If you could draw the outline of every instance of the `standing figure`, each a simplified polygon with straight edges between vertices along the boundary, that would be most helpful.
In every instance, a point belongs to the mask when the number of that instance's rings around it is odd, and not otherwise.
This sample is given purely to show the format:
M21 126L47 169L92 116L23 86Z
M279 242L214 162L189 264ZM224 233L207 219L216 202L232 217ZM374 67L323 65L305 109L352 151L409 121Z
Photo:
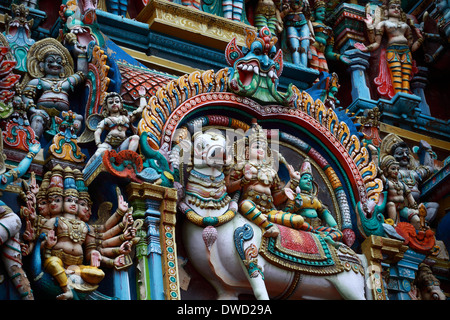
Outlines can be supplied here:
M269 28L273 36L279 37L283 29L283 22L281 18L281 14L279 10L280 5L279 1L267 0L259 0L256 7L255 12L255 20L254 25L260 30L265 26Z
M420 220L418 206L411 193L411 191L406 184L399 180L399 164L392 155L383 156L380 166L383 174L382 177L385 188L387 192L386 215L386 220L392 225L396 226L400 221L400 217L401 217L410 222L416 229L420 229Z
M308 55L310 44L315 42L314 30L310 18L310 8L307 0L285 0L282 7L281 16L284 22L287 46L291 54L293 63L302 67L307 68L308 64Z
M311 56L309 60L309 67L319 71L329 72L328 64L327 61L340 61L346 64L350 63L349 57L333 52L334 46L334 40L333 29L324 23L326 10L325 1L319 0L315 2L312 18L312 24L314 32L315 42L311 44L310 48Z
M372 17L369 13L366 20L367 30L371 44L367 47L361 43L356 43L354 46L364 52L374 51L380 47L385 33L387 36L387 44L386 51L380 55L380 76L375 80L377 84L385 86L389 89L388 96L392 98L397 92L410 93L410 82L412 75L413 62L411 53L418 49L424 40L418 29L413 26L407 19L406 15L402 10L400 0L391 0L383 6L384 19L375 25ZM386 61L389 72L386 72L382 69ZM413 28L418 38L414 43L413 39Z
M294 184L291 184L291 188L284 188L289 199L286 205L285 211L300 214L310 226L320 233L324 234L325 240L335 244L335 241L341 241L343 237L343 233L338 228L336 221L326 206L319 200L317 195L318 191L317 183L313 179L311 165L308 159L305 159L300 169L300 172L296 172L295 176L298 183L298 188L293 188ZM329 226L323 226L323 221L324 223ZM297 192L294 193L293 189Z
M78 72L74 72L74 62L68 50L59 42L52 38L47 38L34 43L29 50L27 58L27 70L32 79L25 84L22 98L30 114L31 126L34 130L37 137L41 137L45 129L49 127L55 135L57 132L54 117L59 115L61 111L67 111L70 109L69 94L74 91L76 87L84 83L85 76L88 66L86 54L86 48L78 44L75 34L69 38L74 46L74 53L78 60L77 67ZM77 121L80 125L82 119L82 115L77 115Z
M119 151L129 149L127 150L137 151L139 144L139 136L135 134L127 137L127 132L131 127L133 122L137 119L138 115L142 113L142 109L145 107L146 103L145 99L141 99L141 106L130 114L123 108L123 100L119 93L113 92L109 92L105 97L102 108L103 108L102 114L104 118L98 125L96 130L94 133L95 142L97 146L97 149L95 153L91 158L86 166L86 167L90 164L92 160L103 154L107 150L117 149ZM105 139L102 143L101 139L103 131L108 132Z

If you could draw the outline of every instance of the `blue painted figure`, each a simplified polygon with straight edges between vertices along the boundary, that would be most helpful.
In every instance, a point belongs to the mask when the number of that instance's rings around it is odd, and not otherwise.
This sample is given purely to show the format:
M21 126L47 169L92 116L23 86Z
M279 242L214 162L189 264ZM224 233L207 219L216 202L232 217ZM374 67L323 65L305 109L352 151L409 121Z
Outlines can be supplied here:
M286 44L292 56L292 63L305 68L308 66L308 55L310 44L315 43L313 26L310 20L310 9L308 1L304 0L285 0L282 7L281 17L283 18L286 32Z

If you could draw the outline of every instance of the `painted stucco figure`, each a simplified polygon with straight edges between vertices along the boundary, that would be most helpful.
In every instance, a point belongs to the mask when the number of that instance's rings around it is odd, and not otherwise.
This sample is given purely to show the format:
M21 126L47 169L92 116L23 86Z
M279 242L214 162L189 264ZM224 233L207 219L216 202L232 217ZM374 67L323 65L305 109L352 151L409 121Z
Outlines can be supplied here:
M286 38L285 43L290 53L292 63L303 68L308 68L308 56L311 44L315 42L314 30L310 18L310 9L309 2L304 0L285 0L282 5L281 14L284 24Z
M295 183L291 183L291 187L284 189L290 201L287 202L286 211L300 214L310 226L320 233L323 234L326 240L333 244L337 241L341 241L343 237L343 233L339 229L336 221L326 206L319 200L317 195L318 191L318 186L313 177L311 165L309 160L305 159L300 168L300 171L294 173Z
M22 223L18 215L2 200L0 200L0 223L2 227L0 231L0 248L2 252L2 261L6 272L19 293L21 299L26 300L33 300L34 298L29 280L22 266L22 255L19 236L22 227ZM7 186L23 176L28 170L33 160L41 147L39 143L30 146L29 152L17 166L16 168L7 171L4 165L5 157L3 153L3 138L1 130L0 133L0 196Z
M315 40L310 47L311 57L309 60L309 67L320 71L329 72L328 61L339 61L348 64L350 61L348 57L344 54L339 54L333 51L334 49L334 38L333 29L327 25L325 23L326 6L324 1L319 0L314 2L314 10L311 19L314 32Z
M132 133L132 125L135 120L139 118L142 111L146 104L145 98L141 96L140 107L131 113L126 110L123 105L123 100L120 94L115 92L111 92L105 95L102 107L102 112L103 120L100 121L94 133L95 143L97 145L97 149L95 153L91 158L86 166L90 164L92 160L102 155L105 151L114 149L118 151L127 150L136 151L139 146L139 136ZM102 133L106 131L106 137L102 143Z
M413 72L413 63L412 52L416 51L423 43L424 39L420 32L407 18L401 7L400 0L391 0L384 4L381 21L375 21L369 12L365 21L367 28L368 36L371 44L367 46L358 42L354 46L364 52L368 52L376 50L380 48L384 36L387 36L387 47L382 49L380 56L380 74L374 81L378 86L378 92L391 98L398 92L410 93L410 82ZM417 40L413 41L415 35ZM385 67L387 64L387 71Z
M31 126L36 133L36 137L41 137L45 129L50 128L53 135L57 133L54 117L59 115L61 111L67 111L71 108L70 105L69 95L78 87L84 83L85 75L87 72L87 65L86 48L78 43L74 34L72 36L74 48L74 52L77 58L77 71L74 73L74 63L70 53L61 43L52 38L47 38L34 43L29 50L27 58L27 69L28 73L33 79L27 82L22 92L22 98L25 103L30 115ZM82 116L78 114L77 121L81 123Z
M277 88L283 68L283 56L282 51L277 49L275 45L279 38L273 36L269 28L263 27L257 34L252 30L246 28L246 47L242 50L237 46L235 38L227 45L225 55L228 64L233 67L229 79L230 89L237 94L253 98L261 103L272 103L285 104L287 100L284 95L278 92Z
M225 140L223 136L209 134L205 131L194 134L193 153L197 158L190 173L186 187L186 198L180 203L179 208L187 220L183 225L183 243L189 259L194 267L217 290L217 299L237 299L240 294L252 294L258 299L266 299L283 296L286 288L291 282L292 276L300 271L293 271L289 262L282 262L276 258L270 261L267 244L270 241L282 241L272 237L263 236L267 219L259 219L263 216L252 201L243 200L236 211L236 197L240 192L228 195L229 188L224 190L224 160ZM329 246L323 238L312 232L299 231L281 225L277 227L285 240L305 250L309 249L303 241L295 242L295 237L320 242L333 257L352 267L348 270L337 268L333 262L329 268L296 265L292 267L302 269L301 274L302 281L289 293L289 297L294 299L303 297L365 299L363 260L344 244L338 249L333 246ZM241 173L241 180L235 180L236 188L241 189L241 183L249 187L241 193L243 197L250 197L259 203L260 208L271 206L276 199L266 192L275 180L276 171L263 167L260 161L259 171L253 166L242 166L241 171L247 171L247 178ZM257 149L251 156L258 158L259 150L266 152L265 148ZM248 150L249 156L253 151ZM302 217L297 215L302 222Z

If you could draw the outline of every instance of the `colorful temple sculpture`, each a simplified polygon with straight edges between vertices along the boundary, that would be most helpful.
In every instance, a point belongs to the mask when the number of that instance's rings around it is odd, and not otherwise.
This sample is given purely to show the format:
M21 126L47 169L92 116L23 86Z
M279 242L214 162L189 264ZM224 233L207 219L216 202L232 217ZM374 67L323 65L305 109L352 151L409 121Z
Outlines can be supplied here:
M265 299L450 300L450 170L449 51L449 2L441 0L326 1L318 0L192 0L105 0L0 0L0 72L0 300L172 300Z

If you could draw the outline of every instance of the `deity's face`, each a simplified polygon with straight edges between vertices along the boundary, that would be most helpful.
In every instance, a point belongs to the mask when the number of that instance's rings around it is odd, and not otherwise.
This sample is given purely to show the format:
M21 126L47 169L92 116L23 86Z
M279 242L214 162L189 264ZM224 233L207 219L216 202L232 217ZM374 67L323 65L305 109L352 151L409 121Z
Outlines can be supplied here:
M54 216L62 213L63 207L63 197L60 195L51 195L48 197L49 205L49 210L51 215Z
M59 54L53 53L49 53L45 58L43 64L44 72L46 75L57 76L59 77L63 72L63 62L62 58Z
M251 143L249 152L249 156L251 160L263 160L266 158L267 146L267 142L259 139Z
M311 192L313 189L313 179L312 175L308 173L303 173L305 174L302 174L299 182L299 186L302 191L304 191Z
M394 3L390 2L388 6L388 15L389 17L393 17L400 18L401 16L402 11L401 6L399 3Z
M320 7L315 10L315 19L318 21L323 21L325 19L325 15L326 11L325 7Z
M400 146L396 148L393 155L396 161L399 163L400 167L406 167L409 165L410 159L409 152L409 148Z
M397 180L399 171L399 167L398 163L392 163L387 169L387 176L392 179L395 180Z
M65 197L64 198L64 212L67 213L74 214L72 215L77 215L78 211L78 198L74 196L70 195Z
M122 107L121 100L119 96L112 96L107 98L106 103L108 109L110 113L115 113L120 112L120 111Z
M45 217L49 216L50 213L49 202L46 198L41 198L37 200L37 204L38 214L39 214Z
M78 202L78 216L82 221L87 222L89 221L91 214L91 208L87 200L83 199L79 199Z

